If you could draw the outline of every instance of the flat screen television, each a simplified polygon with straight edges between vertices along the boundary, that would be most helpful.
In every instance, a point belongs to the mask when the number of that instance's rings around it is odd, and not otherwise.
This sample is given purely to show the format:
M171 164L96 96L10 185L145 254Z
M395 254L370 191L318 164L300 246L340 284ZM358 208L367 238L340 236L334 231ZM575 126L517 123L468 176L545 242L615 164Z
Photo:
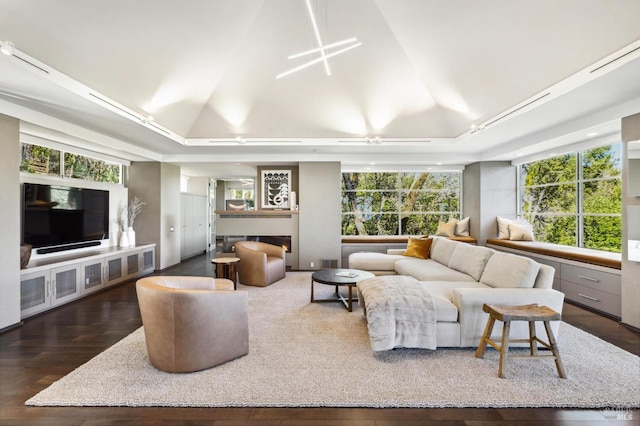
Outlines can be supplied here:
M99 245L101 240L109 238L109 191L54 185L23 183L22 223L22 243L31 245L35 248L39 248L38 253L47 253L88 246Z

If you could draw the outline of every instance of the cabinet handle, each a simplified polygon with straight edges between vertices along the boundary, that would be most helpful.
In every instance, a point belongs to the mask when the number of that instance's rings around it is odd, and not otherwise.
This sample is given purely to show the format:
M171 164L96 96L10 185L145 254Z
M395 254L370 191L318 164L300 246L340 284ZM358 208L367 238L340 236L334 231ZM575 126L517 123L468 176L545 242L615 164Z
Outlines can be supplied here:
M578 275L578 277L589 281L595 282L599 282L600 280L593 278L588 276Z
M596 301L598 301L599 303L600 300L596 298L582 294L579 294L579 296L585 298L589 300Z

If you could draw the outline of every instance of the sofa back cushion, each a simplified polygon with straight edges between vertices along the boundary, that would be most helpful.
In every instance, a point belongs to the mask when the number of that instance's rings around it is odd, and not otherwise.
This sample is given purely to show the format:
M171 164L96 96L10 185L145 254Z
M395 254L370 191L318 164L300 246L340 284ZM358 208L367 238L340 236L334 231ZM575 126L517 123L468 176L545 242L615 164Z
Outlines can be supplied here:
M432 242L430 254L430 258L448 267L450 260L451 256L456 247L457 244L462 244L457 242L450 240L446 238L439 237L435 237Z
M455 248L451 256L448 267L471 276L477 281L479 281L482 275L488 260L489 260L494 253L494 250L486 247L472 245L465 243L458 243Z
M507 253L496 252L491 257L487 263L480 279L481 282L495 288L533 288L540 266L537 262L525 257Z
M472 277L464 273L454 270L431 259L420 259L403 256L403 259L396 261L394 267L395 272L399 275L411 276L420 281L444 281L467 282L476 282Z

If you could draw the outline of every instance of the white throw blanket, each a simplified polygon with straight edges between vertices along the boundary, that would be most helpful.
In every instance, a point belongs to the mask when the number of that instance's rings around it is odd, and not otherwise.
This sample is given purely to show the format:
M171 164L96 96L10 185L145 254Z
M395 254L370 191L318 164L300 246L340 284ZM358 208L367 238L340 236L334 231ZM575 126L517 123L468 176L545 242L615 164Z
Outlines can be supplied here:
M357 285L360 304L364 306L368 324L368 330L371 346L374 351L383 351L401 347L408 348L422 348L435 350L437 346L436 335L436 320L435 301L428 290L412 277L392 275L376 277L361 281Z

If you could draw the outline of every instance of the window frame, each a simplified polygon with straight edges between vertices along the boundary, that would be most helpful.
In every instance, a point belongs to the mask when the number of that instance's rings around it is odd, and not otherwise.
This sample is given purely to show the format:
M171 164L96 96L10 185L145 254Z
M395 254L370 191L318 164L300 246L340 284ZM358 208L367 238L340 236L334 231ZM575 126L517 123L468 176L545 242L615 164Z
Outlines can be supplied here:
M29 175L56 178L60 178L66 180L72 180L105 183L110 184L123 185L124 173L124 162L118 161L112 158L102 158L97 155L89 155L82 150L76 150L68 149L63 146L54 143L50 145L49 144L39 143L29 140L21 139L20 172ZM97 179L93 176L89 175L84 177L79 177L67 176L66 164L67 154L71 155L75 157L85 158L101 162L108 165L113 165L117 166L118 182L105 181ZM35 173L22 169L22 162L24 161L22 145L30 145L45 148L59 153L59 169L57 174L51 174Z
M418 235L419 234L402 234L402 226L403 218L414 216L436 217L440 220L446 220L450 217L461 219L463 208L463 172L456 170L424 170L408 171L404 170L388 171L361 171L357 170L341 171L341 172L341 230L342 236L367 235L375 236L380 234L344 234L344 218L347 216L355 216L358 214L369 216L371 215L386 216L392 215L396 217L397 224L394 234L387 234L390 236L395 236ZM458 175L457 179L456 198L457 210L413 210L409 212L402 210L403 205L403 201L410 193L415 192L422 194L427 194L435 192L447 192L447 188L419 189L412 189L403 187L403 176L410 174L423 174L423 173L435 175L453 174ZM368 194L391 193L395 195L396 201L395 208L391 210L368 211L364 210L359 212L344 209L347 193L364 194ZM344 175L353 173L362 174L395 174L395 188L369 189L357 189L349 190L344 187Z
M533 161L517 165L517 189L516 193L517 201L517 216L520 218L530 219L530 214L523 211L523 206L524 190L531 188L538 188L555 186L570 185L575 186L575 203L574 207L575 213L568 212L556 213L539 213L535 215L550 217L554 216L571 217L575 218L575 247L585 248L585 218L590 217L615 217L622 218L622 203L620 203L621 209L619 213L586 213L584 204L585 200L585 185L594 182L600 182L618 180L622 185L622 167L621 142L615 142L604 145L593 147L548 158ZM522 167L526 165L567 155L575 155L574 163L576 180L572 181L565 181L526 186L523 181ZM614 176L590 178L584 178L584 163L585 153L593 149L607 147L613 147L617 144L619 168L620 172ZM616 252L620 254L622 247L622 240ZM607 250L597 249L593 249L602 251L613 252Z

